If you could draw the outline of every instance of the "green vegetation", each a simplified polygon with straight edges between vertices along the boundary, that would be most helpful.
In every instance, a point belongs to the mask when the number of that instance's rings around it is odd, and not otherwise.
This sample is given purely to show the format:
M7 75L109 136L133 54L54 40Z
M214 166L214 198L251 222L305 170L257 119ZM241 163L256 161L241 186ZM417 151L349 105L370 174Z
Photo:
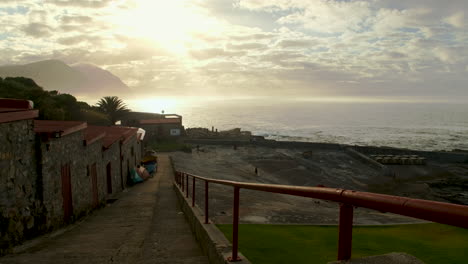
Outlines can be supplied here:
M353 228L353 258L383 254L394 252L405 252L415 256L428 264L451 263L465 263L468 258L468 230L440 224L415 224L413 225L371 226L361 226ZM259 264L264 263L316 263L321 264L336 260L338 231L336 226L271 225L246 225L239 225L239 239L240 251L253 263ZM229 240L232 240L232 225L217 225Z
M114 96L102 98L98 106L91 106L85 102L78 101L75 97L69 94L62 94L57 91L46 91L35 83L32 79L21 77L7 77L4 79L0 77L0 98L9 98L30 100L34 102L34 108L39 110L39 118L46 120L71 120L86 121L90 124L101 125L107 125L115 123L115 118L121 117L122 114L129 111L120 99Z
M106 96L102 98L101 98L99 102L97 103L98 109L108 117L109 121L113 124L130 111L121 99L116 96Z
M188 152L188 153L192 152L192 147L191 145L182 143L180 140L174 139L162 139L158 140L155 140L148 143L148 148L153 149L158 152L164 152L179 151Z

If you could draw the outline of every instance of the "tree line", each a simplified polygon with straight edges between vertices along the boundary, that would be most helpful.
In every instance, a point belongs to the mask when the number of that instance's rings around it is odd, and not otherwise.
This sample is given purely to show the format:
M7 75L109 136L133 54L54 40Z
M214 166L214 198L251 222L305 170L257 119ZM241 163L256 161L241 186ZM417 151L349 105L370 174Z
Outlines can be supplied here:
M97 104L94 106L82 101L79 101L72 95L55 91L46 91L33 80L29 78L21 77L10 77L0 78L0 98L10 98L30 100L34 102L34 108L39 110L39 118L45 120L66 120L85 121L90 124L101 125L109 125L113 124L130 111L130 110L121 99L116 96L106 96L100 99Z

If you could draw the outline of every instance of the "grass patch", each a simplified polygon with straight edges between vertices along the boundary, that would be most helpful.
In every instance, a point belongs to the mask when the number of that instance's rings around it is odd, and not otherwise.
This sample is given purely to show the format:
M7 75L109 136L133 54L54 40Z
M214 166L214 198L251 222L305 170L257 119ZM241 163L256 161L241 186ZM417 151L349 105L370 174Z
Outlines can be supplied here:
M405 252L415 256L428 264L434 264L465 263L468 258L468 229L459 228L440 224L416 224L412 225L372 226L361 226L353 228L353 258L383 254L394 252ZM269 263L315 263L322 264L336 259L337 252L338 234L337 226L313 226L291 225L255 225L245 224L239 226L239 250L254 264ZM232 241L232 225L217 225L228 239Z
M192 146L188 144L183 143L178 140L172 139L165 139L161 140L153 141L149 143L148 144L152 150L153 149L157 152L165 152L178 151L191 152L192 150Z

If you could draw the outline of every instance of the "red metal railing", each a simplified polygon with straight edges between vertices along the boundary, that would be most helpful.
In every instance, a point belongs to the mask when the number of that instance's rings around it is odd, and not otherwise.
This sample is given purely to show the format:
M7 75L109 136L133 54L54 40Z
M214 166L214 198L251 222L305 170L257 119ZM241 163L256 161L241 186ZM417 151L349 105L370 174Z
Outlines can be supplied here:
M175 180L180 189L189 197L189 177L192 177L192 207L195 206L195 186L196 178L205 182L205 223L209 223L208 198L208 189L209 183L213 183L234 186L233 218L233 229L232 254L229 258L230 262L239 260L238 253L239 197L241 188L246 189L313 198L332 201L340 203L339 229L338 248L338 260L346 260L351 258L352 240L353 212L353 207L360 207L372 209L384 212L388 212L397 214L459 227L468 228L468 206L395 196L333 188L319 187L309 187L282 185L251 183L222 180L208 178L177 171L175 174Z

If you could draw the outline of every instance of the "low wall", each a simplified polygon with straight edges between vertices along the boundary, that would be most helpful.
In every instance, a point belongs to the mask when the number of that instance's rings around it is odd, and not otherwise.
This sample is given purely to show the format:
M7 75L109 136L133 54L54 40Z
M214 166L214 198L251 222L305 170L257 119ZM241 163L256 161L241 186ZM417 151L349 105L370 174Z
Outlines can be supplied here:
M393 174L392 170L385 165L382 164L357 151L350 147L344 149L348 154L349 155L359 160L370 167L380 171L384 176L392 176Z
M184 142L190 144L213 145L238 146L249 145L265 147L282 148L299 148L312 149L316 148L328 150L345 150L347 147L366 155L375 154L404 155L417 155L433 161L452 163L468 163L468 153L464 152L425 151L413 150L387 147L350 145L331 143L303 142L287 141L265 140L254 141L242 140L207 139L185 139Z
M468 153L462 152L453 152L431 151L422 151L406 149L402 149L386 147L364 146L352 146L352 148L366 155L376 154L380 154L387 155L385 154L394 155L418 155L425 158L429 160L442 162L453 163L468 163Z
M190 202L184 195L177 185L174 182L174 190L180 202L181 208L184 213L189 224L193 232L201 246L204 252L208 257L211 264L224 264L231 263L227 259L232 253L232 245L225 237L223 233L212 223L204 224L204 217L202 212L198 206L192 207ZM241 264L250 264L249 260L239 252L240 261L234 262Z
M334 150L341 150L344 146L340 144L328 143L306 142L285 141L267 140L257 140L259 141L251 140L253 141L245 140L240 140L218 139L185 139L184 142L191 144L214 145L222 145L231 146L235 145L239 146L248 145L252 145L264 147L285 148L316 148Z

